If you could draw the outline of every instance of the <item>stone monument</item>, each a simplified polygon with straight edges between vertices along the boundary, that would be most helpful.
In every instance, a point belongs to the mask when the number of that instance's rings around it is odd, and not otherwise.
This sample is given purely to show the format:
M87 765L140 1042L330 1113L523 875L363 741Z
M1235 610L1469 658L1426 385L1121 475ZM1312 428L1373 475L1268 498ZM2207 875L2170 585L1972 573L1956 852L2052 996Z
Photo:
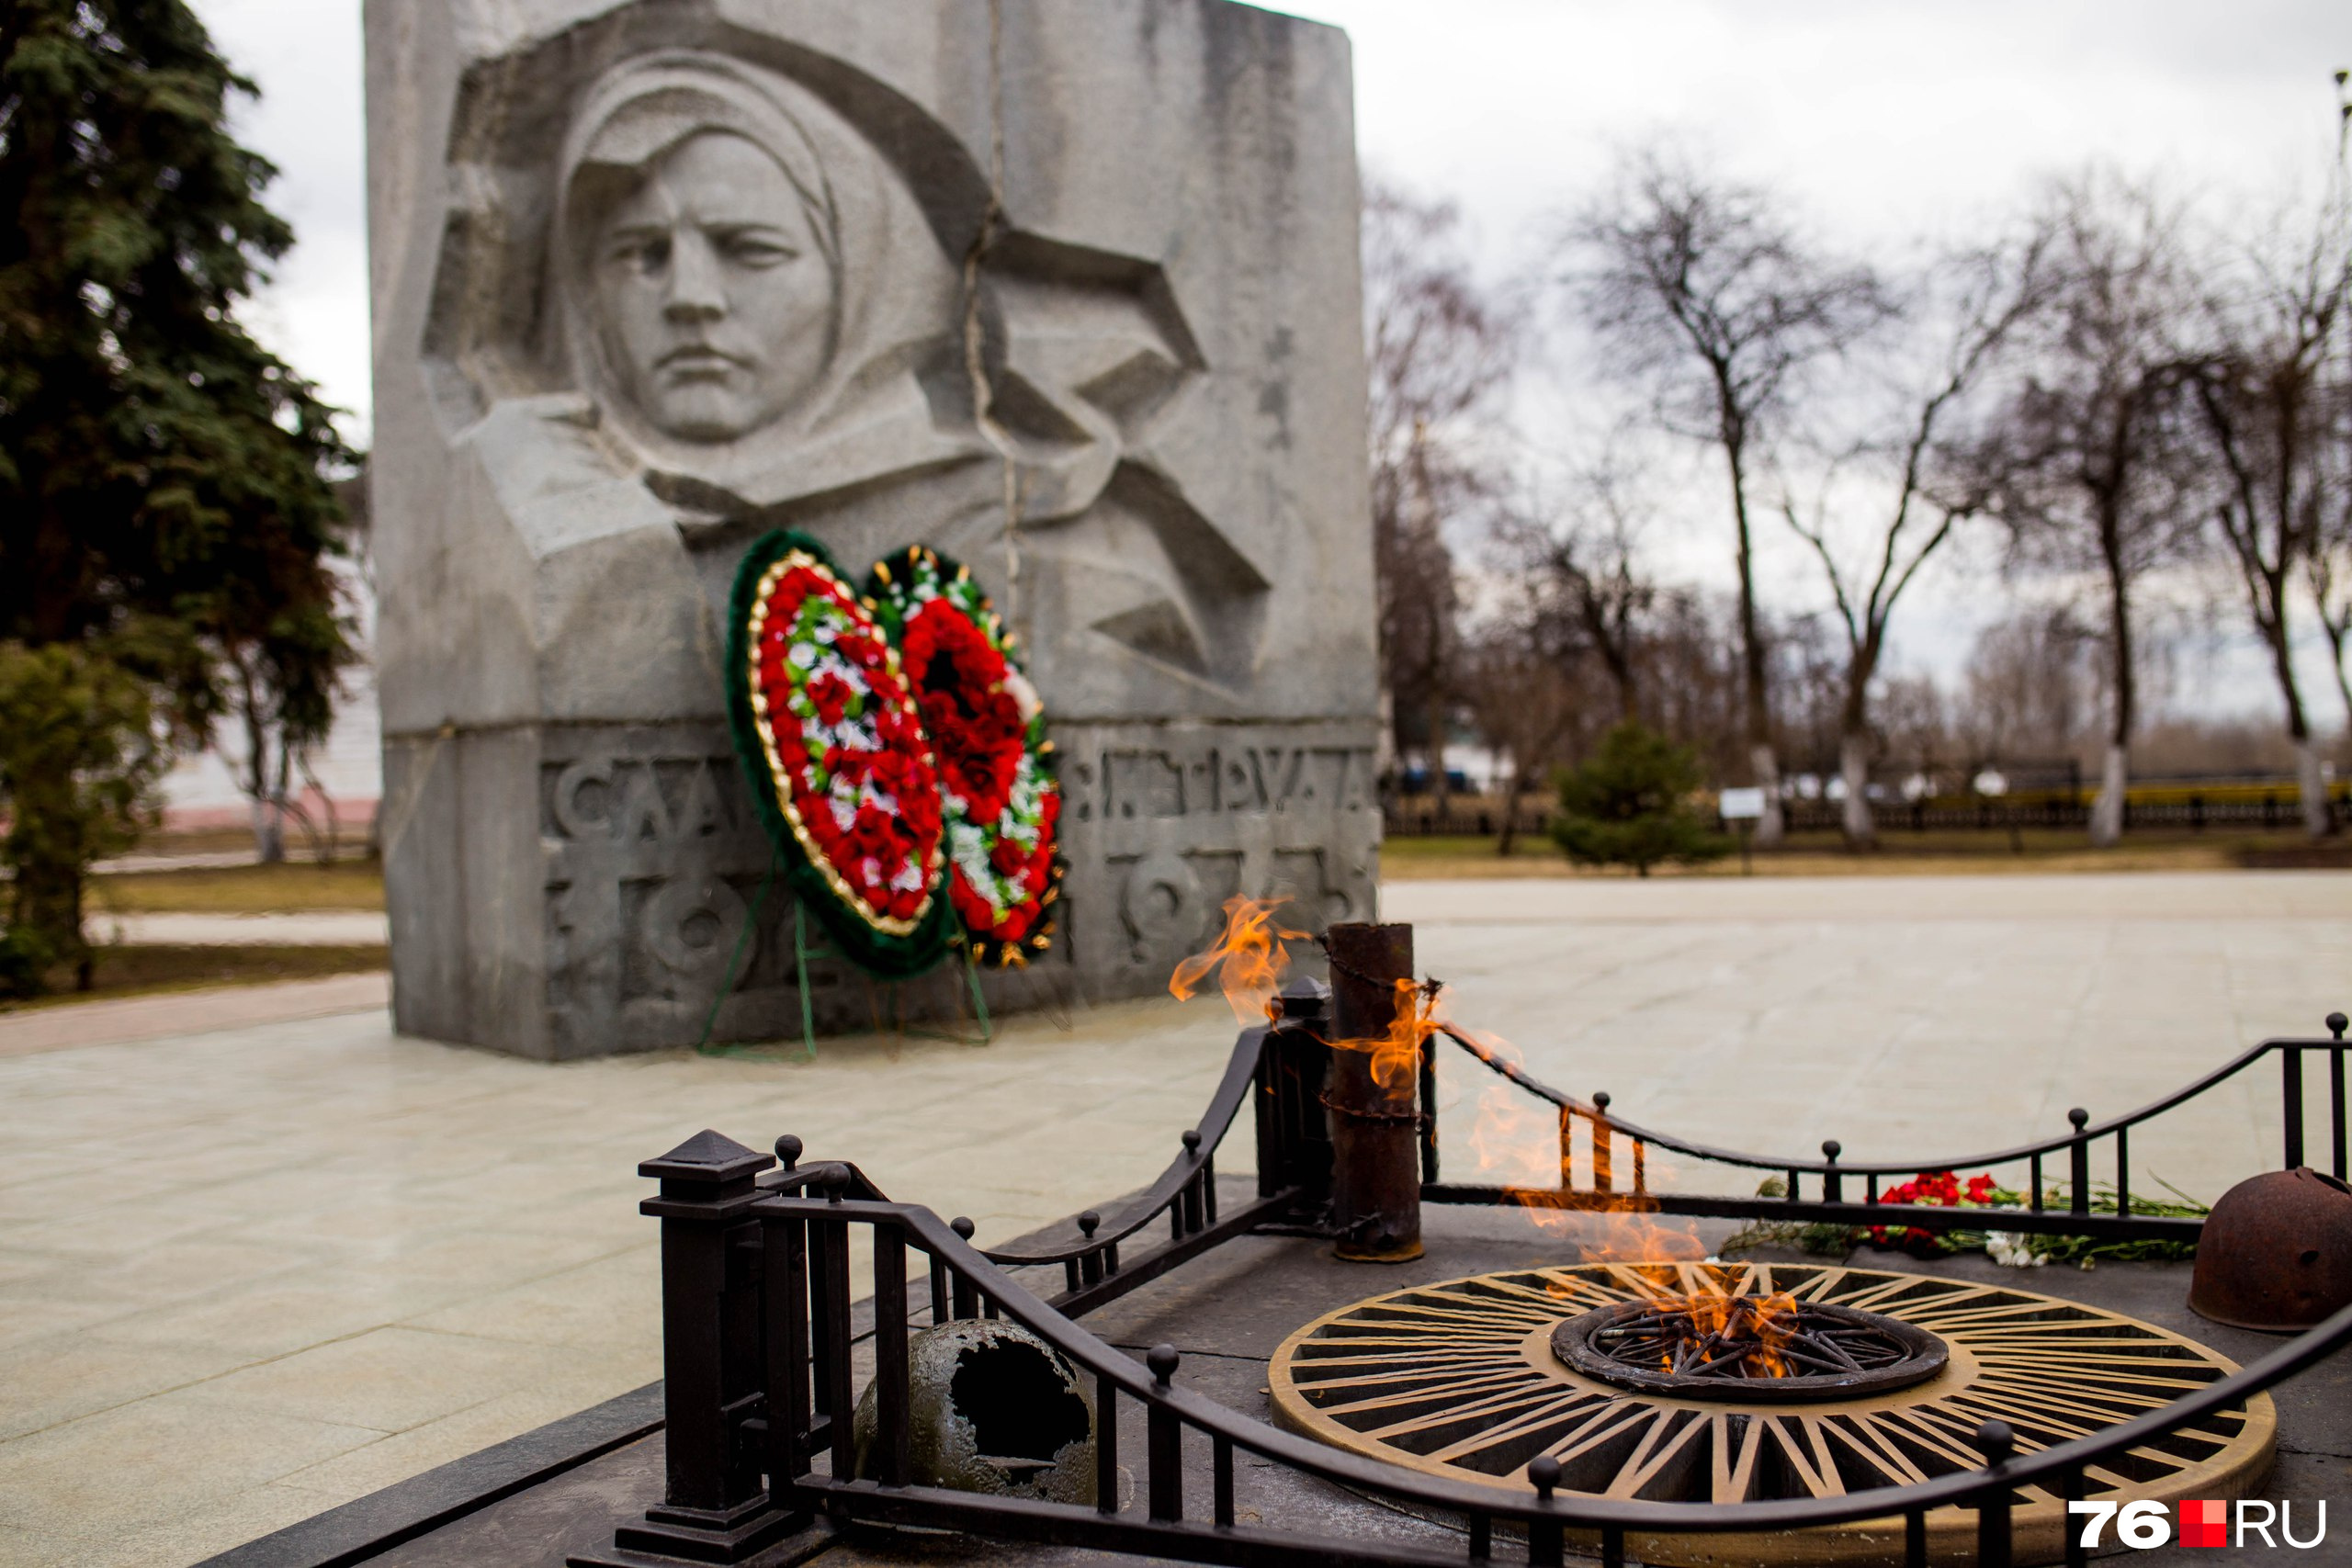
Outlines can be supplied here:
M386 781L381 818L400 1029L546 1059L798 1032L804 941L790 897L761 886L771 858L729 747L718 664L730 574L754 537L782 525L819 536L850 571L918 541L967 561L1020 634L1060 753L1068 877L1055 949L1028 970L989 976L993 1006L1148 993L1209 931L1228 895L1288 892L1306 924L1373 918L1374 663L1350 61L1340 31L1216 0L368 0L366 12L376 372L374 485ZM820 1021L862 1025L881 1007L953 1008L961 974L920 980L894 998L820 955L808 985Z

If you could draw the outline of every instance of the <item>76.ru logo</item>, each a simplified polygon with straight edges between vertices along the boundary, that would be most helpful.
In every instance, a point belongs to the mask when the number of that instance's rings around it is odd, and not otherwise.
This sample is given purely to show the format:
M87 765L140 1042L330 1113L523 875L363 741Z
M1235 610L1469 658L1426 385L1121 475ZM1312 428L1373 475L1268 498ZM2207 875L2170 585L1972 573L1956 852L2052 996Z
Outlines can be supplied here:
M2317 1500L2315 1529L2308 1540L2297 1538L2292 1528L2293 1502L2256 1499L2220 1500L2184 1500L2177 1505L2179 1544L2185 1548L2245 1547L2249 1535L2258 1537L2265 1547L2277 1548L2282 1540L2272 1537L2274 1529L2290 1549L2306 1550L2321 1545L2326 1535L2326 1503ZM2171 1542L2176 1526L2165 1505L2150 1499L2120 1504L2110 1501L2072 1501L2068 1505L2069 1515L2085 1516L2079 1540L2084 1548L2098 1548L2111 1518L2119 1544L2134 1549L2153 1549Z

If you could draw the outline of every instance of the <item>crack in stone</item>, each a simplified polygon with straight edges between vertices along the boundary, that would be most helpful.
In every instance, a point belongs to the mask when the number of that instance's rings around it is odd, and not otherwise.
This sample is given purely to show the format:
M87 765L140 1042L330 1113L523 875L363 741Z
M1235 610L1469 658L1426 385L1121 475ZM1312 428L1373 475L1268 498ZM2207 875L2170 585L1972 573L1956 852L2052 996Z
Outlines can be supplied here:
M994 392L987 372L980 280L983 263L1001 235L1004 223L1005 145L1001 49L1001 0L989 0L989 112L990 137L988 202L963 265L963 341L967 376L970 383L976 428L999 454L1002 472L1003 546L1006 587L1000 608L1008 625L1025 638L1027 628L1022 617L1019 526L1020 479L1011 435L993 417Z

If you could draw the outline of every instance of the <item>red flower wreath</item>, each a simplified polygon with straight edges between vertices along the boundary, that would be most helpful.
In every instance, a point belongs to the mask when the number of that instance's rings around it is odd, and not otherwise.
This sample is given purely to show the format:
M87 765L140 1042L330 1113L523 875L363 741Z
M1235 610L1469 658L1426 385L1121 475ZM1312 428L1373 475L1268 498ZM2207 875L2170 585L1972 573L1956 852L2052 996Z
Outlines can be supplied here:
M888 645L861 604L828 570L804 554L792 554L775 563L754 603L752 622L757 724L778 804L811 863L854 912L885 933L900 936L912 930L927 910L940 860L943 829L938 780L918 712Z
M883 624L896 634L904 671L933 744L940 780L950 904L979 953L1000 963L1020 962L1046 947L1053 927L1049 910L1060 873L1056 839L1062 803L1037 699L1013 660L998 615L967 571L921 546L877 565L867 585Z

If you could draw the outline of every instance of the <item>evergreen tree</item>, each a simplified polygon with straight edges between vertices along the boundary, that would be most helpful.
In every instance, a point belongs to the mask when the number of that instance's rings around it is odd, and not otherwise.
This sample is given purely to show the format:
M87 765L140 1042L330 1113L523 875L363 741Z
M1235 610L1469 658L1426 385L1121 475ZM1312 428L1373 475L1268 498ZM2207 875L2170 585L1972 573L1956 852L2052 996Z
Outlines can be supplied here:
M1571 860L1580 864L1630 864L1645 877L1652 865L1663 863L1698 863L1718 858L1729 851L1729 840L1713 829L1709 815L1692 802L1704 782L1704 773L1694 752L1630 719L1611 729L1589 761L1558 776L1560 812L1552 824L1553 835Z
M353 658L330 558L343 550L345 521L330 480L354 461L312 389L246 334L234 312L293 238L259 198L276 171L227 133L228 95L255 91L220 59L184 0L6 0L0 6L0 690L12 717L39 716L40 734L0 734L0 798L12 820L0 854L17 872L8 914L11 940L89 973L79 921L87 863L130 836L150 806L165 740L202 743L225 707L256 696L297 747L324 735L339 670Z

